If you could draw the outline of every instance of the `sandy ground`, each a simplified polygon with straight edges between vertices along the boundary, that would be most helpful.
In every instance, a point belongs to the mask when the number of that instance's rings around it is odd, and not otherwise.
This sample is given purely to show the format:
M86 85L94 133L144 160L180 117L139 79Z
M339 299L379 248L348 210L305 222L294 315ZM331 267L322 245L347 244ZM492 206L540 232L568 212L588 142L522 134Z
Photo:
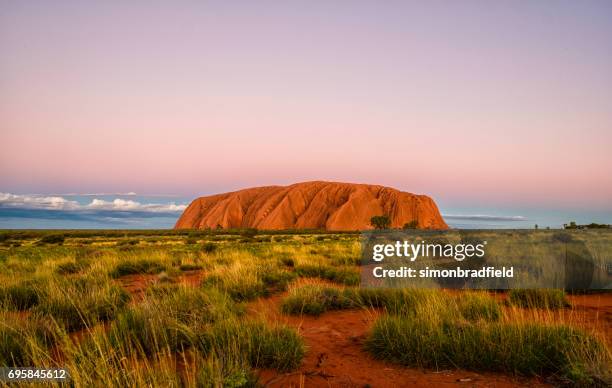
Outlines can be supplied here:
M527 378L496 373L476 372L457 369L435 371L404 367L375 359L362 349L364 341L379 312L375 310L358 309L326 312L319 317L305 316L288 316L280 313L280 303L285 293L266 298L260 298L248 304L248 314L271 321L283 323L296 328L304 339L307 347L307 353L299 369L289 373L280 373L274 370L259 370L260 383L267 387L402 387L406 386L427 387L448 387L453 386L476 387L535 387L552 386L551 382L538 378ZM568 295L573 308L561 310L556 314L565 314L570 321L601 334L609 345L612 346L612 293L585 295ZM120 278L120 283L137 299L142 296L146 288L157 280L157 275L134 275ZM192 285L198 285L204 275L200 271L190 271L180 277L180 281ZM498 299L505 299L506 293L496 293ZM526 315L531 314L530 310L525 310Z

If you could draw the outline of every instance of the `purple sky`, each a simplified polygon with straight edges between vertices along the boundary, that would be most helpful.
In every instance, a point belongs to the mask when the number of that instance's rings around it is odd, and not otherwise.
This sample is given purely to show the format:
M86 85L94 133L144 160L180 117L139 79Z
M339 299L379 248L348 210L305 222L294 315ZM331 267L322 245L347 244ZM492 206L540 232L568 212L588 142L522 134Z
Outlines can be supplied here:
M168 193L198 195L255 185L280 184L319 179L382 184L444 200L501 203L575 205L610 209L612 192L612 1L499 1L365 2L219 1L151 2L5 1L0 4L0 192L24 193L109 192Z

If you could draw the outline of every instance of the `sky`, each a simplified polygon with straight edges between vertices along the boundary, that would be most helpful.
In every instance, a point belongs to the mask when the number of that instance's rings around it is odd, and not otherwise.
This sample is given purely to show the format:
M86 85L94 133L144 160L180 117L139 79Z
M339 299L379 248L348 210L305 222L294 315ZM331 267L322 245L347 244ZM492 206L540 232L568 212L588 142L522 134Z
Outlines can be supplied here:
M581 209L589 212L612 211L612 1L467 1L325 1L197 1L156 2L2 1L0 5L0 193L7 195L85 193L171 194L187 198L253 186L323 180L380 184L432 196L443 209L511 207Z

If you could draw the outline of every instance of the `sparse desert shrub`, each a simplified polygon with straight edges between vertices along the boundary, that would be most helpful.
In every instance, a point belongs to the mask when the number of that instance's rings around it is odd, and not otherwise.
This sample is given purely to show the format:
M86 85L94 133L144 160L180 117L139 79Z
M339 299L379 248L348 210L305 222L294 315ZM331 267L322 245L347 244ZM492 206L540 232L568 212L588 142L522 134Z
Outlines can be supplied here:
M458 367L470 369L509 372L516 372L527 375L559 375L573 379L580 379L579 383L592 383L591 377L609 361L609 355L602 342L588 333L566 325L548 325L541 323L459 323L451 321L439 320L439 316L421 316L383 316L377 320L366 343L367 349L378 358L407 365L430 368L451 367Z
M508 297L509 303L520 307L533 308L554 309L558 309L571 306L569 302L566 298L564 290L554 289L515 289L510 291Z
M158 261L145 259L131 259L129 260L123 261L117 264L113 271L109 274L114 278L117 278L123 276L135 274L156 274L161 272L166 268L163 264Z

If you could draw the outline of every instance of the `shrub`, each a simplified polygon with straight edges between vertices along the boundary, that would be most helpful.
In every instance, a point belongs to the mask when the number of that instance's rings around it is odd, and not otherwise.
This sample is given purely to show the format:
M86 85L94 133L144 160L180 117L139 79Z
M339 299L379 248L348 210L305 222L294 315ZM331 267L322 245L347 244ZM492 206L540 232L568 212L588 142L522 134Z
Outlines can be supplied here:
M378 216L373 216L370 220L370 224L376 229L384 230L385 229L389 229L391 222L390 218L386 215L380 215Z
M418 225L418 220L415 220L408 222L403 225L402 229L407 230L417 229Z
M564 290L554 289L515 289L510 291L508 299L510 304L521 307L551 309L558 309L571 306L569 302L566 298Z
M65 240L65 236L62 234L49 234L44 236L40 239L40 243L47 244L59 244L59 245L63 244Z

